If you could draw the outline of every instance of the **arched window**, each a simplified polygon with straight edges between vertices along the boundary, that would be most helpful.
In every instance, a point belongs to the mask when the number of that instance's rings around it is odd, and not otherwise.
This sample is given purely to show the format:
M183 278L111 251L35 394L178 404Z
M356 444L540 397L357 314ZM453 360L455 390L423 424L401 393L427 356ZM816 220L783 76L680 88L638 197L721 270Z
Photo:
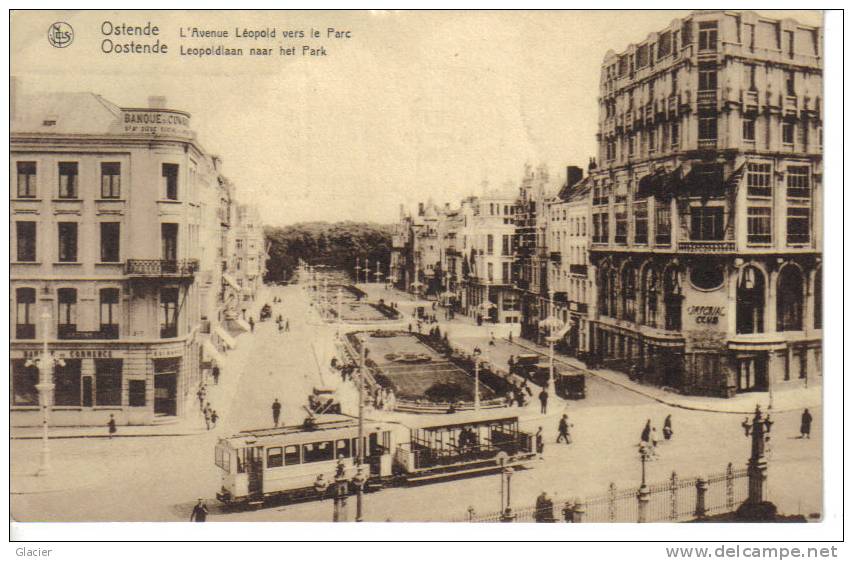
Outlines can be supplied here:
M636 309L635 305L636 299L636 271L633 266L628 265L623 268L621 288L622 298L622 317L629 321L634 321L636 317Z
M658 301L660 289L660 285L659 272L653 267L649 267L645 274L645 323L651 327L657 327L658 321Z
M803 329L803 305L804 297L802 273L796 266L788 265L782 269L779 276L777 288L777 331L798 331Z
M665 308L664 327L666 330L677 331L681 329L682 323L681 318L682 302L683 298L682 293L682 283L681 274L675 267L671 267L665 272L664 283L664 304Z
M598 314L604 316L609 316L608 308L609 280L609 270L606 266L599 268L599 274L600 276L598 286L599 289L598 294Z
M814 315L813 320L815 329L822 329L822 268L818 268L815 273L814 288L813 294L814 294L813 302L814 308Z
M736 300L736 322L737 334L764 333L765 284L764 274L757 268L749 266L742 269L738 282Z

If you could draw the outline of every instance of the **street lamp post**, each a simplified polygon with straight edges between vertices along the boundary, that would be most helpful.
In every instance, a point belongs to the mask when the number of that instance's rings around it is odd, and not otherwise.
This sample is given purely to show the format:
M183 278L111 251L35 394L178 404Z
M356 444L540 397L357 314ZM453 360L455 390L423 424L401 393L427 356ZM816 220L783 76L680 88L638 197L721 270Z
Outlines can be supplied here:
M356 257L356 268L355 266L356 277L355 282L356 280L356 284L359 283L360 279L360 272L361 268L360 263L360 257Z
M361 359L358 388L359 396L358 437L357 458L360 471L363 467L364 459L364 381L366 371L366 341L363 340L361 344ZM356 519L357 523L363 520L363 492L364 480L357 487Z
M337 293L337 313L338 337L341 333L342 315L342 289L343 288L339 287Z
M48 343L48 338L51 316L46 308L41 315L43 335L43 348L40 356L32 360L27 361L27 366L37 366L39 371L39 382L36 386L39 397L39 402L42 413L42 449L40 455L40 463L36 476L46 476L51 472L50 460L49 437L49 417L54 387L52 380L53 369L55 365L64 366L64 361L60 358L56 358L49 352Z
M640 444L639 451L641 463L641 485L637 493L638 503L638 523L645 523L647 519L648 504L650 499L650 491L646 483L646 464L650 457L651 451L648 444L644 442Z
M478 412L480 409L480 400L479 377L480 359L481 351L476 347L473 352L475 375L474 402L474 409Z

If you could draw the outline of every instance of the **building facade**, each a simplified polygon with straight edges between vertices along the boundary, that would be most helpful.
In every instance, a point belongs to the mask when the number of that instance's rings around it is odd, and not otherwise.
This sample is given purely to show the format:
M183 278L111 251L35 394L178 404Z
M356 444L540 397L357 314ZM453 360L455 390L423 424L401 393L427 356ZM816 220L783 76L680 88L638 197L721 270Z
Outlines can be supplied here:
M41 425L37 387L39 372L32 364L47 339L51 351L63 361L54 370L51 425L103 425L112 414L119 424L146 424L160 417L176 417L186 414L201 380L202 368L213 360L201 320L202 311L216 306L210 287L215 285L216 253L203 247L219 230L208 214L218 212L219 173L214 162L197 141L188 113L166 108L164 98L151 98L147 108L120 108L98 95L57 93L22 96L13 81L10 166L11 246L11 404L13 425Z
M814 381L821 376L821 355L822 47L822 30L789 20L772 20L751 12L700 11L672 24L621 53L607 53L601 69L598 170L592 174L590 262L597 278L590 344L598 361L623 370L643 381L694 394L723 395Z

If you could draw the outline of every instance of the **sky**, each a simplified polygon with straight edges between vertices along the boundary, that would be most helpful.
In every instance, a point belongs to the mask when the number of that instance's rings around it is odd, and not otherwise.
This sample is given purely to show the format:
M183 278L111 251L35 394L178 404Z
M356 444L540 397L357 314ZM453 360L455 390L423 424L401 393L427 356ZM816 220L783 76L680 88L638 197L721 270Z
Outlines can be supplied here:
M394 222L402 205L411 210L427 199L456 206L463 197L491 189L516 190L525 163L547 165L555 185L563 179L566 165L585 166L596 149L597 101L600 64L607 50L620 51L689 12L685 11L321 12L40 12L14 12L11 31L11 74L18 77L23 94L45 91L92 91L123 107L145 107L149 95L165 95L170 108L189 111L201 145L224 160L223 170L235 184L239 201L257 205L266 224L283 225L308 220ZM260 57L182 57L179 48L220 45L231 47L297 47L296 55ZM167 55L103 54L103 40L125 43L134 40L167 43ZM68 48L52 48L46 39L47 29L56 20L71 24L76 38ZM144 26L149 22L161 29L158 37L107 36L102 31L122 25ZM180 39L191 27L229 31L230 38ZM773 17L792 17L806 24L821 25L821 13L760 12ZM276 39L234 38L235 31L274 29ZM321 39L281 37L285 29L310 35L311 28L321 31ZM302 45L325 48L327 56L301 56ZM329 28L350 31L350 38L326 37Z

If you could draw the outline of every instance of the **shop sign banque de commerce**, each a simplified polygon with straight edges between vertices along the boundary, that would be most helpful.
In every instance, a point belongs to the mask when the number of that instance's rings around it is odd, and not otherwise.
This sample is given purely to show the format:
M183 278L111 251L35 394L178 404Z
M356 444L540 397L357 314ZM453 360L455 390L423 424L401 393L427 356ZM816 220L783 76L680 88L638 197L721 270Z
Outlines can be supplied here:
M144 135L177 137L191 140L196 136L190 127L190 115L181 111L158 109L122 109L120 125L122 134Z

